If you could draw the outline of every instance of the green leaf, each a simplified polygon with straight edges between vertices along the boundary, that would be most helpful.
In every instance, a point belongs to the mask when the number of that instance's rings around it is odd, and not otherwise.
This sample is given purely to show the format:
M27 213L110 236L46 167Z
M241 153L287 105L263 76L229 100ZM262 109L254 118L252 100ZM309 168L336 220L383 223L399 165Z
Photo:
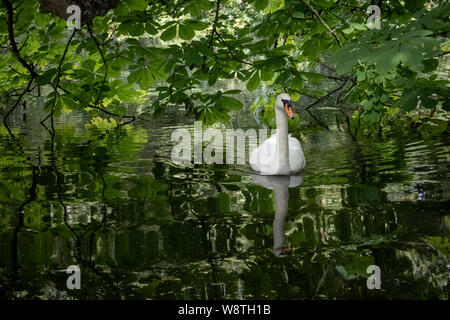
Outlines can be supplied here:
M204 124L209 125L213 124L218 121L224 123L228 122L230 119L230 117L227 109L225 109L218 107L203 106L197 109L197 120L201 120Z
M145 0L123 0L124 3L132 10L136 10L141 11L146 9L148 5L147 1Z
M332 6L334 2L335 2L337 1L329 0L315 0L314 2L319 6L324 8L328 8Z
M337 51L335 55L332 60L336 65L336 71L338 75L342 75L347 73L351 71L355 67L358 62L358 59L366 58L371 56L371 52L367 45L362 43L356 42L352 42Z
M217 81L218 77L217 73L212 73L208 74L208 85L210 86L214 85Z
M279 84L283 86L284 87L290 87L293 81L293 77L291 72L289 71L284 71L278 76L275 82L277 84Z
M224 94L237 94L241 93L241 90L235 89L231 90L228 90L223 93Z
M325 75L317 73L309 72L301 72L301 75L304 80L306 80L315 85L319 85L321 82L323 78L324 80Z
M445 111L450 112L450 100L446 100L448 101L444 101L444 104L443 102L442 107Z
M51 83L51 82L53 78L56 74L57 73L57 69L55 68L53 68L48 70L38 77L36 80L39 85L45 85Z
M264 81L268 81L272 80L274 76L274 72L271 70L267 68L265 68L261 70L261 80Z
M402 107L405 111L410 111L416 108L418 103L418 99L417 94L416 92L413 92L409 93L404 93L402 97L397 101L396 105L398 105Z
M189 25L187 24L180 24L179 27L178 33L180 38L184 40L191 40L195 35L194 29Z
M207 27L208 29L209 24L205 22L196 20L190 20L186 21L186 24L190 25L194 30L201 31L206 29Z
M249 91L253 91L254 90L259 86L260 82L259 70L257 70L250 79L247 83L247 88Z
M169 41L173 39L176 35L177 30L177 26L175 25L174 25L165 30L160 36L161 40L165 41Z
M426 108L431 109L435 108L438 102L438 101L425 96L421 96L420 99L422 105Z
M384 48L386 49L382 50L376 54L376 71L381 74L385 74L390 71L396 66L397 66L401 58L401 54L399 52L397 48Z
M293 17L299 19L303 19L305 16L303 12L299 11L294 11L292 14Z
M307 57L312 60L316 59L322 51L326 50L328 46L329 42L320 38L314 38L307 41L302 45L303 55Z
M158 32L158 31L152 24L148 23L147 22L145 26L145 30L148 34L152 35L156 35Z
M140 22L138 22L131 24L128 28L128 32L130 35L135 37L140 36L143 34L144 34L145 29L145 25L144 24Z
M300 93L296 92L290 92L291 101L293 101L294 102L299 100L300 98Z
M248 28L242 28L244 29L240 29L238 33L238 39L241 39L242 38L251 32L252 31Z
M67 114L71 113L75 108L77 105L77 104L71 95L65 94L60 97L62 105L62 110Z
M189 13L194 17L196 17L200 15L201 13L201 9L202 9L198 4L194 3L189 7Z
M358 23L351 22L350 24L354 29L363 31L366 30L366 26L363 25Z
M216 104L217 106L231 110L237 110L242 108L243 104L238 100L234 98L225 96L221 96L218 100Z
M92 73L94 72L96 64L96 61L91 59L88 59L83 61L81 67L82 65L82 68L87 70Z
M256 0L255 3L255 8L260 11L264 10L268 5L268 0Z
M145 90L150 88L153 84L154 83L154 79L151 72L148 68L148 67L143 66L145 67L140 68L135 71L130 73L130 74L127 78L128 81L132 83L138 83L141 88Z
M428 60L424 60L423 63L424 66L422 70L421 71L422 73L426 73L431 72L437 69L437 68L439 64L439 60L437 59L426 59Z
M121 102L132 103L136 102L136 98L140 95L135 89L133 85L134 84L126 84L119 86L117 89L117 96L120 100Z

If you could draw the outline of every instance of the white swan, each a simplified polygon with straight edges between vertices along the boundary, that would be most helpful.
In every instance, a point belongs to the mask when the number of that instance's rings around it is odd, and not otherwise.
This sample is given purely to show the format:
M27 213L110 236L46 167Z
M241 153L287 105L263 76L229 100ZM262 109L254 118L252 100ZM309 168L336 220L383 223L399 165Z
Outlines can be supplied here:
M277 134L272 135L271 137L252 150L249 161L252 169L262 175L288 175L301 171L305 166L305 159L300 142L295 138L288 134L288 127L287 116L294 119L294 115L291 106L290 95L283 93L277 96L275 107L275 113L277 130Z

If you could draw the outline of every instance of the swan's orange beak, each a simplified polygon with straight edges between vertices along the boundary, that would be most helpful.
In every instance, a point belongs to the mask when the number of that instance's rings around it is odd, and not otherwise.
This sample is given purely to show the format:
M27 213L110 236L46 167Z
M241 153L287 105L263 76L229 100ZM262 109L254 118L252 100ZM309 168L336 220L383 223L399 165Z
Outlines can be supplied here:
M291 107L287 102L284 107L284 109L288 116L292 119L296 118L295 117Z

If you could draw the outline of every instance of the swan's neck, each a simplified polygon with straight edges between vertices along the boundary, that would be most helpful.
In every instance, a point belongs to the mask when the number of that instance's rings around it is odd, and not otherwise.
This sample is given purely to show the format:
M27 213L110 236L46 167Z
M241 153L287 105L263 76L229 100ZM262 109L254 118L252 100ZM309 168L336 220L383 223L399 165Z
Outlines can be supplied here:
M274 250L275 254L280 254L284 248L285 234L284 227L287 214L288 210L288 186L289 182L285 183L274 186L275 202L275 215L273 223L274 246Z
M277 129L277 150L276 150L278 161L278 169L277 167L278 174L284 175L285 174L290 174L289 157L288 132L288 125L287 118L283 110L275 108L275 113Z

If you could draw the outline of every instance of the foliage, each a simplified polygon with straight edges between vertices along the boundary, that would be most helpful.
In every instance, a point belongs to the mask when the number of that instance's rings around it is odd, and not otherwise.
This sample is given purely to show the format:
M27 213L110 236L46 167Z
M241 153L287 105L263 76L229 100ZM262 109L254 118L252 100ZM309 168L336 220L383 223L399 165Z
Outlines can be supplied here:
M151 112L155 117L162 115L169 105L184 106L192 116L209 124L228 121L230 112L242 107L242 103L231 96L236 91L222 92L211 87L218 81L238 78L251 91L266 83L269 96L285 90L298 99L300 94L320 98L325 94L322 83L329 80L331 67L325 70L318 66L334 62L337 74L330 77L340 84L347 100L356 104L360 117L370 122L377 122L392 109L408 112L419 106L430 109L449 110L448 83L447 78L438 75L448 49L447 35L450 4L443 1L435 1L438 7L428 8L426 0L382 2L382 30L368 30L366 25L368 1L342 0L320 0L302 1L286 0L242 1L238 0L194 1L122 0L117 7L71 36L64 20L45 12L36 0L4 1L5 8L0 9L0 48L2 52L0 82L2 101L5 106L13 105L23 95L37 93L47 96L46 111L54 116L80 109L88 109L92 116L107 112L119 119L128 113L127 103L148 102L148 89L156 89L156 96L152 95ZM11 49L11 26L18 50ZM12 12L8 10L6 3L12 3ZM11 12L13 21L7 17Z

